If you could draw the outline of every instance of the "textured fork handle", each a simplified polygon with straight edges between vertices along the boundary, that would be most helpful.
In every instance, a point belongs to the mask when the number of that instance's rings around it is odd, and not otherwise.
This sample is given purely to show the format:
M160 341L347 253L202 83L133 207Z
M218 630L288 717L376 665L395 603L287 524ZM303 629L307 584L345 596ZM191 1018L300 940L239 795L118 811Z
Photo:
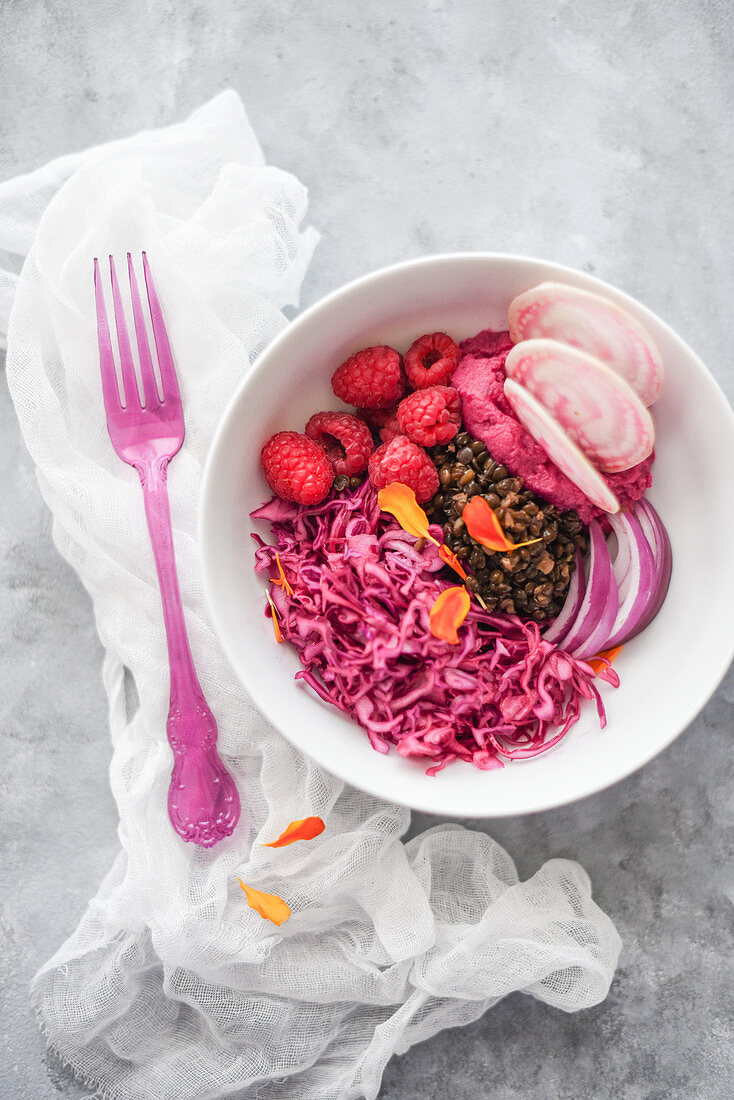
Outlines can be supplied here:
M175 830L184 838L208 848L232 832L239 817L240 807L238 793L216 750L217 728L214 717L207 704L196 674L187 637L176 570L167 486L168 458L159 457L137 467L143 490L145 510L159 581L167 639L170 671L170 701L167 729L168 740L174 752L174 764L168 802L169 815Z
M185 626L175 562L167 484L168 460L159 458L151 463L137 467L143 490L146 516L158 575L168 647L170 671L170 696L171 706L190 708L191 704L206 703L196 675ZM187 742L200 736L197 730L180 731L177 740Z

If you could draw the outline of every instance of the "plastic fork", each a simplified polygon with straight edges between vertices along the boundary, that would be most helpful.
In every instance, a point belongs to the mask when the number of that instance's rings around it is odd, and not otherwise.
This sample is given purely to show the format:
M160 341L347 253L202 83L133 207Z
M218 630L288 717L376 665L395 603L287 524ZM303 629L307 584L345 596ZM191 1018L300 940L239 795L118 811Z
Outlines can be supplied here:
M169 817L180 838L208 849L233 832L241 813L237 788L216 751L217 725L200 686L191 655L184 620L175 563L167 485L168 464L180 449L185 435L182 405L171 349L146 254L142 258L148 303L162 386L162 398L158 390L131 253L127 255L130 290L143 393L141 402L122 299L113 257L109 257L111 285L122 385L119 389L99 264L94 258L94 278L102 386L109 436L117 456L137 470L142 485L147 522L159 581L167 639L170 673L170 695L167 736L175 757L167 801Z

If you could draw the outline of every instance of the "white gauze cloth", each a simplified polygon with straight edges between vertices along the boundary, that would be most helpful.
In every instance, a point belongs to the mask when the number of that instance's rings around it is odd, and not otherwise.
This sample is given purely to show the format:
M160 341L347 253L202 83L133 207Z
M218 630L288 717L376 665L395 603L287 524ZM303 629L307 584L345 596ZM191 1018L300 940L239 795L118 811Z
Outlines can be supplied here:
M589 879L577 862L553 859L522 884L507 853L483 833L446 823L403 844L410 812L344 786L298 753L255 710L219 649L204 604L195 531L202 470L213 432L232 393L258 354L287 323L281 309L295 304L318 234L299 228L307 206L306 190L293 176L267 165L237 95L226 91L180 124L63 159L0 187L0 249L25 260L20 277L2 275L10 318L6 372L18 416L53 522L54 541L90 592L102 645L112 738L111 784L120 814L120 854L75 932L35 977L31 994L50 1044L77 1074L106 1097L127 1100L182 1100L227 1096L331 1100L377 1096L386 1061L443 1028L473 1021L508 993L519 989L567 1012L589 1007L606 997L621 945L615 927L592 900ZM169 485L177 564L194 662L219 728L219 748L241 791L243 815L235 834L209 851L182 842L169 825L165 803L173 758L167 742L168 670L162 611L137 474L115 456L107 435L100 383L92 276L92 257L148 250L176 359L186 421L185 446L170 466ZM236 879L286 898L293 916L278 928L248 906ZM289 821L309 815L323 816L328 828L318 839L275 851L258 845L277 837ZM140 707L128 714L125 668L134 680ZM243 545L243 569L251 565L251 548Z

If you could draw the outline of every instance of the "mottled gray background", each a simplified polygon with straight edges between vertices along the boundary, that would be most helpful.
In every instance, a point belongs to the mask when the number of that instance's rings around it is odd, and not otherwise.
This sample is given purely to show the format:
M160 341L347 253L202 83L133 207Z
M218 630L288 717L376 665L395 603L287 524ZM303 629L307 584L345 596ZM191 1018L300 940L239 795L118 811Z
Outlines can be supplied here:
M733 200L734 31L729 0L586 0L400 0L314 0L130 2L123 0L0 0L0 178L31 169L57 154L177 119L225 86L239 90L270 162L295 172L310 189L312 221L324 234L305 284L303 305L368 269L435 250L488 249L533 253L596 273L633 294L662 315L693 345L732 399L734 376L731 356ZM596 898L617 923L626 947L609 999L595 1009L572 1017L515 994L467 1029L448 1032L394 1060L384 1076L383 1100L626 1098L728 1098L734 1095L734 823L731 715L732 673L692 727L642 773L577 806L484 827L510 850L525 876L551 855L577 858L590 871ZM27 987L33 972L71 931L116 853L116 816L107 781L109 750L98 643L86 593L52 547L49 522L3 385L0 395L3 512L0 526L1 918L0 1096L5 1100L90 1096L48 1058L28 1006ZM702 621L710 593L701 577Z

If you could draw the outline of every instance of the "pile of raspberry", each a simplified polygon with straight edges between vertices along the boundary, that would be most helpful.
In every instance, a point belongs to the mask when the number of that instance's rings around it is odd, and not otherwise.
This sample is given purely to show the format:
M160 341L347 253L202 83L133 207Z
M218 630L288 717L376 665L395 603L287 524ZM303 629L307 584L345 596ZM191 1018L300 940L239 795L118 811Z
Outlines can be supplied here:
M362 482L366 471L372 484L378 489L398 480L413 489L419 502L429 501L439 489L438 471L426 449L450 442L462 428L461 401L459 393L448 384L461 356L459 346L444 332L422 335L411 346L404 358L394 348L383 345L359 349L337 368L331 379L334 396L357 410L354 414L341 411L322 411L309 418L304 434L286 430L275 434L261 450L261 465L270 487L279 498L305 505L318 504L333 489L357 488Z

